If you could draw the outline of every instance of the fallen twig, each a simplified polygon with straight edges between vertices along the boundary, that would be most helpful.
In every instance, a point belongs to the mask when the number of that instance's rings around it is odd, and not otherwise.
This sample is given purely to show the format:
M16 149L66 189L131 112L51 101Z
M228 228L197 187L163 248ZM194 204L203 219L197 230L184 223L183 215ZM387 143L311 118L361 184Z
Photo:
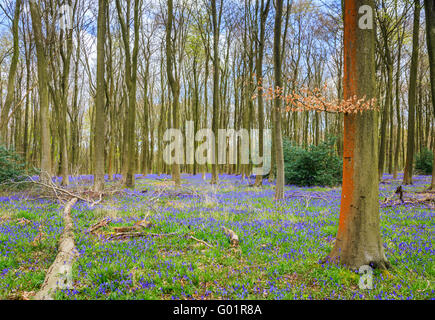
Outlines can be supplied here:
M206 242L195 237L191 235L188 236L188 237L194 240L207 246L211 248L213 248L213 246Z
M121 240L130 238L147 237L167 237L171 236L180 235L179 231L175 233L161 234L150 233L132 232L120 232L109 236L108 240Z

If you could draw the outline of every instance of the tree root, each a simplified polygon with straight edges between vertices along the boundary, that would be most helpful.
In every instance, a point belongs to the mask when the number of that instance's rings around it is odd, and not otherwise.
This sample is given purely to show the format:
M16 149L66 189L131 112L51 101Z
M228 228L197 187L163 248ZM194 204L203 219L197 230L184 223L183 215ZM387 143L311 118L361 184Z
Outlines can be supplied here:
M360 265L350 266L346 265L349 268L349 269L358 271L361 266L366 265L370 266L371 268L381 270L386 270L391 268L391 264L386 260L381 260L379 261L371 261ZM341 257L337 255L330 254L319 260L319 263L322 264L328 263L338 265L345 265L345 264L341 262Z

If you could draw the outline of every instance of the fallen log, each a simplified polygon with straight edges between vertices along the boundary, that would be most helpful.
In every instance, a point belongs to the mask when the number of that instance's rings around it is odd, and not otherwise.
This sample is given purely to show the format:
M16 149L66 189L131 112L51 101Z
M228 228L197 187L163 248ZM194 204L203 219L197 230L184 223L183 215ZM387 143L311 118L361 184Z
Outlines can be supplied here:
M153 225L153 223L147 220L147 216L146 218L142 220L135 223L134 226L135 228L140 229L140 228L144 229L148 229L152 227Z
M65 206L63 214L64 229L59 241L59 246L58 253L55 260L48 270L44 281L39 292L34 297L35 300L53 300L53 295L56 289L70 289L71 287L72 266L78 255L74 241L73 222L71 216L71 209L77 201L77 198L72 198Z
M144 229L148 229L152 227L153 225L154 224L146 219L145 219L135 223L133 226L121 227L117 227L113 228L113 229L115 233L122 233L139 232L143 230Z
M236 233L230 229L226 228L227 227L222 227L222 229L224 233L230 241L231 245L235 247L239 245L239 239Z

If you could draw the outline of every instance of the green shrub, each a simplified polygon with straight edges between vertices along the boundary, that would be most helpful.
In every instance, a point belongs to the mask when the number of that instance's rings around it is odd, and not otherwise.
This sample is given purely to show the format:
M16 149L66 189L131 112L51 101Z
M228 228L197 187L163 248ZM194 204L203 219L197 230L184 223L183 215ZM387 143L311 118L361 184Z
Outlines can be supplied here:
M300 147L292 145L290 141L284 141L285 180L287 184L302 186L332 186L339 185L342 180L342 161L336 154L334 149L335 139L331 138L317 146L312 145L307 150Z
M21 157L13 150L6 149L4 146L0 145L0 184L8 184L12 182L16 182L21 181L25 178L26 173L25 168L25 163Z
M417 154L415 161L415 169L418 174L426 175L430 175L432 174L433 162L433 153L425 147L419 154Z

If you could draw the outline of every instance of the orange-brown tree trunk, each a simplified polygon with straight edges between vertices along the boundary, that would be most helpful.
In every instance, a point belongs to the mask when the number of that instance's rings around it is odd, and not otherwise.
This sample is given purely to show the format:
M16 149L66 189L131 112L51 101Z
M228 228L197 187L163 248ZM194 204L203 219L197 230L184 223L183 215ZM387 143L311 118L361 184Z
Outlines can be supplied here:
M383 249L380 231L378 171L378 138L377 127L378 111L365 111L361 114L344 114L343 183L339 224L337 236L334 248L326 259L336 261L353 269L357 269L363 265L384 268L388 265ZM375 36L374 29L360 29L359 22L361 15L357 12L361 6L369 4L373 11L374 7L373 0L344 0L344 98L348 99L356 95L360 98L370 99L374 97L375 91Z

